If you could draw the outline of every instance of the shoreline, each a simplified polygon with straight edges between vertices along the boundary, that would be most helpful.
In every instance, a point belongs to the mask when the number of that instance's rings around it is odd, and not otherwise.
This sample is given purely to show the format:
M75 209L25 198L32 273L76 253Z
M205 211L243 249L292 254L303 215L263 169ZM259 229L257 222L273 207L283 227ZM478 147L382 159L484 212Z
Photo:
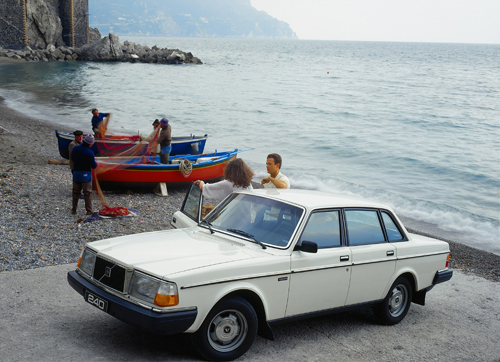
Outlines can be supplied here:
M68 165L54 165L46 163L51 159L62 160L58 152L55 129L72 132L71 128L50 122L29 117L7 107L0 96L0 125L5 131L0 128L0 206L4 210L0 218L0 271L21 270L76 262L85 243L89 241L143 232L171 229L170 220L174 212L181 207L186 191L186 187L168 188L169 197L163 198L151 192L108 191L103 193L110 206L121 206L137 209L139 213L138 217L125 218L84 223L85 214L82 199L79 204L77 215L70 215L71 201L71 179ZM446 241L450 244L451 256L451 267L460 273L475 274L492 281L500 282L500 255L485 251L463 244L432 235L424 230L415 230L408 227L408 231ZM96 212L100 204L97 195L93 194L93 207Z

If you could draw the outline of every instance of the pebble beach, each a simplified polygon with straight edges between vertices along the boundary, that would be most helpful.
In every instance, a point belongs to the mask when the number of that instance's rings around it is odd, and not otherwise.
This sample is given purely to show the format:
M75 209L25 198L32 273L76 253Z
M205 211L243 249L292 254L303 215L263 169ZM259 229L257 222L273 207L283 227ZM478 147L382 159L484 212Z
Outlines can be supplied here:
M170 229L170 221L174 212L180 209L187 187L169 188L167 197L162 197L151 190L138 192L133 190L103 191L108 205L125 207L139 211L137 216L85 222L86 218L83 199L79 203L76 215L71 215L71 174L68 165L47 163L51 160L64 161L58 152L55 130L72 132L73 129L28 117L8 108L0 97L0 209L0 272L31 269L77 262L79 256L84 245L91 241L131 234ZM451 266L459 273L474 274L496 282L500 282L500 256L455 242L448 239L452 253ZM101 205L97 195L93 193L93 210L97 212ZM431 236L424 230L409 230L413 232Z

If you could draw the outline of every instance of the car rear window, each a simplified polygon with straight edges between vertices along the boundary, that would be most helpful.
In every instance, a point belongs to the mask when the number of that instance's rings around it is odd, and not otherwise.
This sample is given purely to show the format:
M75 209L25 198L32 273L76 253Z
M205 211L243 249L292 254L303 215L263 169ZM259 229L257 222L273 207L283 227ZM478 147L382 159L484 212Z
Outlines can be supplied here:
M372 244L385 242L385 239L379 219L377 210L346 210L345 214L349 244L351 245Z
M402 234L392 218L387 212L382 212L382 216L385 226L389 241L399 241L404 240L404 238Z

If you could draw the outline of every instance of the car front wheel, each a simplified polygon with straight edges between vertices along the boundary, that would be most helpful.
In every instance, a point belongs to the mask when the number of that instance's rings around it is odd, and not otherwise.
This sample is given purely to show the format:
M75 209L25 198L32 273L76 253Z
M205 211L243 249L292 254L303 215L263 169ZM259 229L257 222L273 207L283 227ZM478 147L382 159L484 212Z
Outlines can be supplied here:
M254 341L256 336L258 325L258 320L255 311L249 302L243 298L239 297L231 297L222 300L213 307L198 331L193 334L192 338L195 349L205 358L209 360L223 360L221 361L233 360L241 356L250 348Z
M405 277L399 277L393 284L383 302L376 306L375 311L381 322L382 323L388 325L393 325L399 323L406 315L410 307L412 298L412 288L410 282Z

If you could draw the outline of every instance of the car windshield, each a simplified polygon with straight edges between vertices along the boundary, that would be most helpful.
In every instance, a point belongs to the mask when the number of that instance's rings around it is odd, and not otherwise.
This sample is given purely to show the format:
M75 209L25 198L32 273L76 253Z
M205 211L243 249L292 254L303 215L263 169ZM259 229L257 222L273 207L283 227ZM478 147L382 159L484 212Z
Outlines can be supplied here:
M287 247L303 213L303 209L283 202L253 195L241 194L233 194L216 208L207 218L207 221L211 223L212 228L218 230L250 238L270 246L283 247Z

